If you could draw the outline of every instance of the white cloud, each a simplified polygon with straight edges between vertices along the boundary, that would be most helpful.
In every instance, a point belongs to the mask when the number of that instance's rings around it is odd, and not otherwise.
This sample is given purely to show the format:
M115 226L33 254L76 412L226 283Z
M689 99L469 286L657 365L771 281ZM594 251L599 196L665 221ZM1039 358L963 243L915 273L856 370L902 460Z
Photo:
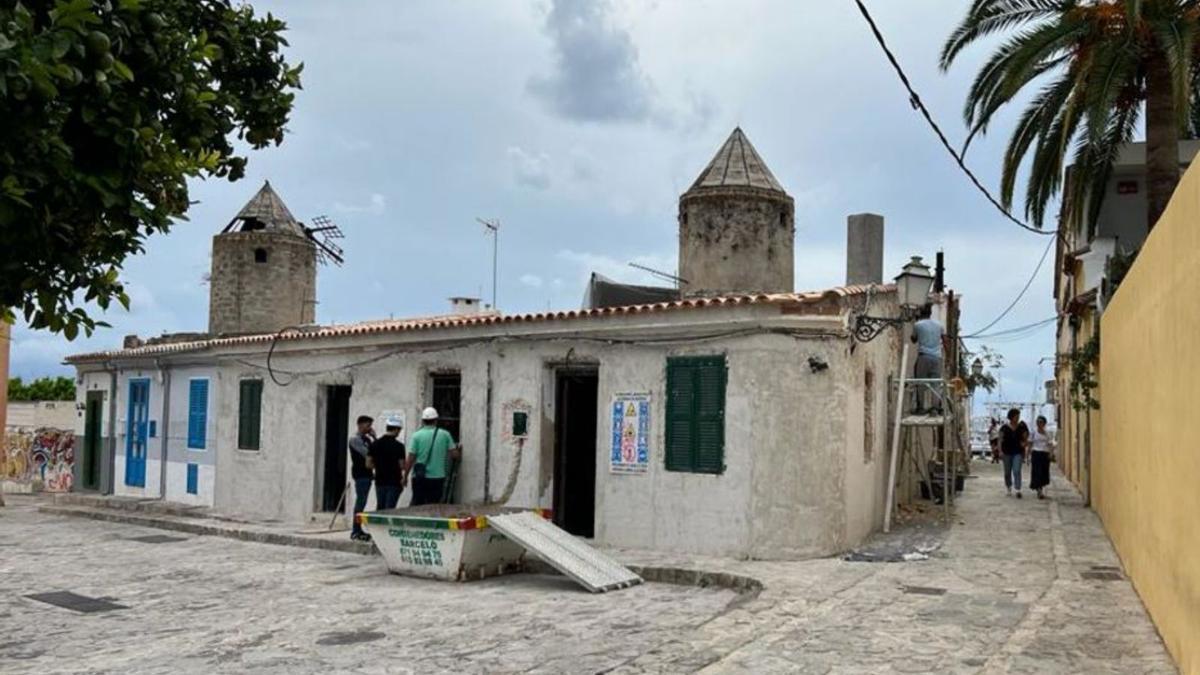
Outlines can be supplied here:
M519 185L538 190L545 190L551 185L550 166L550 157L544 153L531 153L518 146L512 146L507 149L507 154L511 162L514 181Z
M531 274L522 274L519 278L520 283L531 288L541 288L543 285L543 279L537 275Z
M333 210L337 212L349 214L358 214L381 215L386 211L387 203L384 195L377 193L371 193L368 203L359 205L351 204L346 204L339 201L334 203Z

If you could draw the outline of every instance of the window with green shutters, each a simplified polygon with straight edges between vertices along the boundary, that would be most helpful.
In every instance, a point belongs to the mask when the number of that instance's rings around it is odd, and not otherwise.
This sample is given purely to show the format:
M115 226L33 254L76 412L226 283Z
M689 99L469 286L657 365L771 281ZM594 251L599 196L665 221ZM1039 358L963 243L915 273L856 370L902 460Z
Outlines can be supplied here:
M238 431L238 448L248 450L260 450L260 437L262 394L263 384L262 380L240 380Z
M666 424L665 428L666 456L666 470L673 471L718 474L724 472L724 416L727 370L724 356L702 356L698 357L675 357L667 359Z

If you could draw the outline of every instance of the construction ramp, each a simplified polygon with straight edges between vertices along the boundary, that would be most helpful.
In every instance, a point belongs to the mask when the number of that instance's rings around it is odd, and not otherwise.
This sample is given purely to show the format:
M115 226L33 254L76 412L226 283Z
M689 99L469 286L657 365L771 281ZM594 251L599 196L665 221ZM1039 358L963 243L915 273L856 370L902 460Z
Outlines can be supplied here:
M516 513L487 517L489 525L526 549L535 553L544 561L591 592L597 593L620 589L642 583L642 578L614 560L591 547L534 512L525 511Z

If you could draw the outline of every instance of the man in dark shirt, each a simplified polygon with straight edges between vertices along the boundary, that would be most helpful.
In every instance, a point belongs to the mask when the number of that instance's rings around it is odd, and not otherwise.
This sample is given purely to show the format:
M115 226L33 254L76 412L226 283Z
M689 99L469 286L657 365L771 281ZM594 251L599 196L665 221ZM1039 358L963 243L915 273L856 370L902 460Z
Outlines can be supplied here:
M356 498L353 512L354 518L351 536L352 540L370 541L372 537L362 530L361 526L357 521L357 515L365 509L373 478L373 473L367 465L367 457L370 446L375 440L375 433L372 427L373 419L369 416L364 415L357 418L357 432L350 437L348 443L351 461L351 476L355 486Z
M1020 421L1020 409L1014 408L1009 410L1007 416L1008 422L1001 427L1001 450L1003 454L1003 466L1007 493L1011 495L1015 486L1017 499L1022 497L1021 488L1022 464L1028 443L1029 433L1027 425Z
M375 484L377 499L377 510L386 510L395 508L406 481L404 466L406 456L405 445L398 439L402 424L398 418L389 418L386 422L386 434L371 444L368 454L368 465L375 470Z

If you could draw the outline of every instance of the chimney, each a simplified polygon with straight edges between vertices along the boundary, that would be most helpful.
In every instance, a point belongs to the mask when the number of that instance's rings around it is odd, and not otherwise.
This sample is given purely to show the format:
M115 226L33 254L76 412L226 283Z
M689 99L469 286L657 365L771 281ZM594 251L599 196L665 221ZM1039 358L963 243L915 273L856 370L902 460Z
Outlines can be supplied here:
M483 311L480 298L466 297L453 297L449 299L451 307L451 314L455 316L466 316L479 314Z
M881 284L883 279L884 218L878 214L864 213L848 216L847 262L846 285Z
M123 340L123 349L133 349L141 347L144 344L137 334L126 335Z

